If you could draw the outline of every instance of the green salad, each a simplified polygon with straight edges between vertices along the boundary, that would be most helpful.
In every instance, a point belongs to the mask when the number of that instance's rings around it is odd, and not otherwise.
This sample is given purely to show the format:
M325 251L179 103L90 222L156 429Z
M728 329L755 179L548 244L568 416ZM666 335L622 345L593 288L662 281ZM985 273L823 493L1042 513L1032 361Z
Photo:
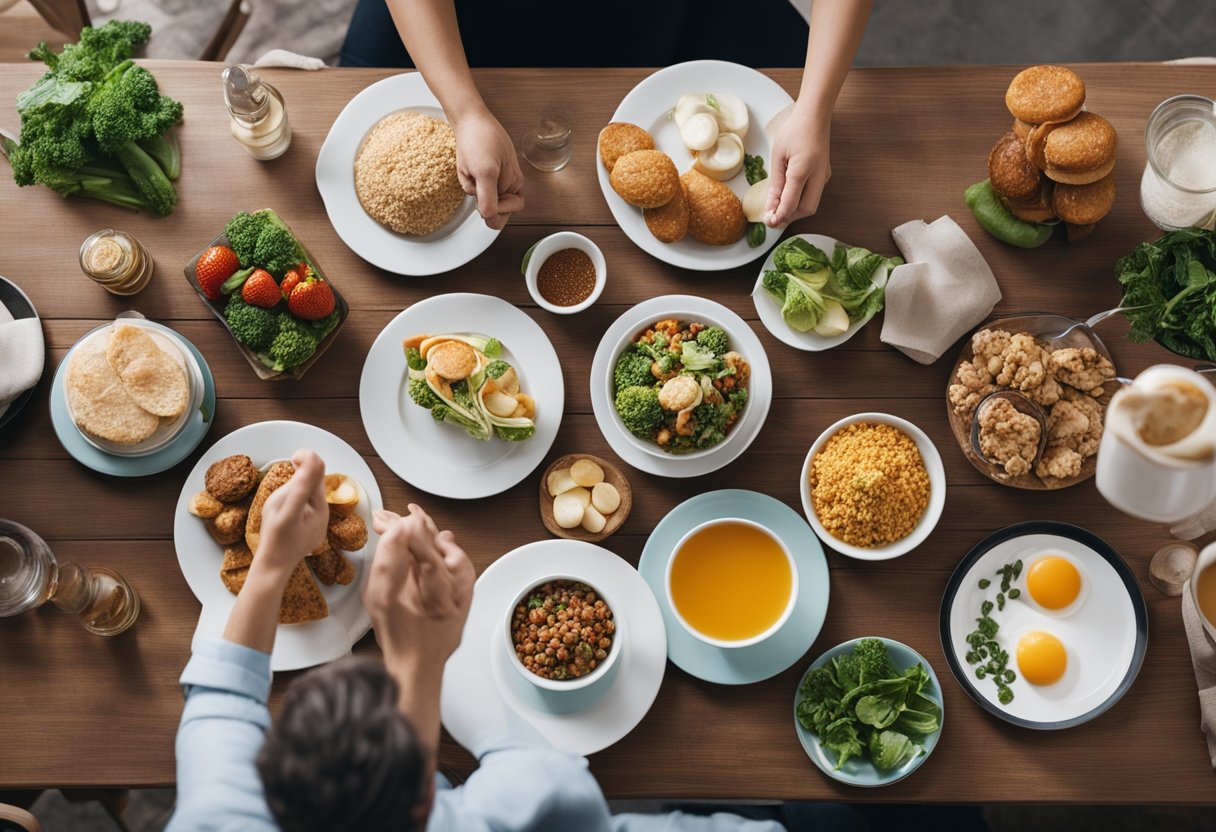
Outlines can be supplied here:
M851 652L839 655L809 673L800 687L796 715L801 726L817 736L822 746L836 757L834 768L839 771L852 757L868 758L879 772L893 771L925 751L917 740L940 729L942 712L940 704L928 696L929 674L920 663L901 672L894 667L887 647L880 639L870 638L859 641Z
M1118 261L1116 271L1124 290L1121 306L1131 324L1130 339L1137 342L1156 341L1173 352L1191 358L1216 361L1216 234L1207 230L1193 228L1170 232L1151 242L1142 243L1132 252Z

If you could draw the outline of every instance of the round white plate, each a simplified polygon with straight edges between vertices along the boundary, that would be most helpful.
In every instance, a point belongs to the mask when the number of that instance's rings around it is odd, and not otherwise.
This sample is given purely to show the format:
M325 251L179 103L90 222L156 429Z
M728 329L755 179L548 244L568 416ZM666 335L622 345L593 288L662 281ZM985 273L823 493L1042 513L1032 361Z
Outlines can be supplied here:
M223 558L223 548L212 539L200 519L188 513L190 499L204 488L204 475L211 464L231 454L247 454L258 467L273 461L290 458L298 449L313 449L324 460L327 472L348 474L362 486L365 496L356 509L368 528L368 544L358 552L343 552L357 565L357 579L348 585L319 586L329 606L329 617L318 621L278 626L271 664L272 671L298 670L331 661L349 653L352 647L370 628L371 622L361 600L369 563L378 538L372 527L372 512L383 507L381 494L372 472L358 452L337 436L311 425L290 421L269 421L242 427L219 440L202 455L184 482L175 512L174 540L180 568L190 588L204 607L193 638L221 636L236 598L223 584L218 574Z
M942 606L940 624L944 652L954 674L968 694L986 710L1007 721L1026 727L1051 730L1072 727L1093 719L1114 705L1128 691L1140 668L1147 646L1147 617L1143 597L1134 576L1115 551L1100 538L1078 527L1054 522L1026 522L1000 530L976 545L957 567L948 584ZM1007 706L999 703L992 679L976 679L974 666L966 663L966 636L974 629L983 599L992 600L1001 587L997 569L1020 558L1024 562L1022 577L1013 584L1021 590L1020 598L1007 601L1003 612L995 609L989 614L1000 624L996 639L1010 654L1009 667L1018 675L1010 687L1015 697ZM1026 571L1037 556L1057 553L1071 560L1082 572L1081 603L1060 613L1038 608L1025 588ZM1058 637L1068 651L1065 677L1051 686L1033 686L1023 678L1016 661L1016 646L1023 633L1042 629ZM977 582L984 577L993 583L982 591Z
M806 351L819 351L829 349L844 343L875 318L852 323L844 333L834 336L822 336L812 332L799 332L788 326L781 314L781 303L762 287L763 272L775 268L771 251L763 265L757 278L752 296L760 320L773 336L789 346ZM816 234L795 234L826 253L830 258L838 242L833 238ZM871 281L884 288L889 276L889 267L884 264L878 268Z
M523 480L543 461L557 435L564 408L563 370L556 353L544 331L523 311L501 299L485 295L457 293L432 297L412 305L394 318L377 337L365 361L360 382L359 403L364 427L378 455L390 469L409 484L440 497L475 499L498 494ZM478 333L498 338L503 347L502 358L515 367L522 390L536 400L536 434L524 442L508 442L493 437L486 442L473 439L457 426L435 422L428 410L415 404L408 395L408 372L401 341L418 333Z
M478 734L484 734L487 717L495 708L485 700L494 696L530 724L558 748L580 755L589 755L614 744L629 733L646 715L659 691L666 667L666 639L663 617L654 596L637 571L612 552L590 543L567 540L548 540L527 544L498 558L478 579L460 647L447 662L442 686L441 713L444 726L459 743L469 748ZM589 688L565 693L546 691L528 683L513 666L502 634L507 610L523 590L552 574L576 575L614 600L614 614L627 622L621 655L611 674Z
M654 297L625 311L605 332L594 355L590 377L590 391L594 414L607 443L621 459L638 469L655 475L678 478L701 476L725 466L743 453L759 433L768 414L772 397L771 370L763 345L747 323L727 307L705 298L683 295ZM684 454L668 454L655 446L651 450L625 429L615 411L612 374L617 360L629 338L654 322L669 317L720 325L727 331L732 346L750 365L749 397L743 415L723 441L710 449Z
M780 112L793 104L793 99L773 80L752 68L724 61L702 60L678 64L659 70L642 81L626 95L610 120L632 123L648 131L654 139L657 149L667 153L681 173L689 169L693 160L669 114L684 93L723 93L736 95L747 105L749 117L749 129L744 141L745 153L763 157L766 172L772 174L772 139L764 128ZM764 244L754 248L747 246L746 237L729 246L713 246L702 243L689 236L674 244L661 243L651 234L644 222L641 210L625 202L611 187L608 173L596 154L595 164L601 190L614 218L622 230L637 246L661 261L680 267L702 271L716 271L734 268L750 262L761 256L780 239L784 227L768 228ZM741 198L749 187L745 175L741 172L726 183Z
M316 182L332 226L340 238L358 255L379 268L399 274L420 276L445 272L466 264L490 246L500 232L488 227L477 212L475 199L468 195L449 222L436 231L424 236L399 235L372 219L364 210L356 194L354 183L354 160L365 136L382 119L396 112L407 110L447 120L437 100L426 85L420 73L414 72L386 78L367 87L354 97L336 118L318 155L316 166Z

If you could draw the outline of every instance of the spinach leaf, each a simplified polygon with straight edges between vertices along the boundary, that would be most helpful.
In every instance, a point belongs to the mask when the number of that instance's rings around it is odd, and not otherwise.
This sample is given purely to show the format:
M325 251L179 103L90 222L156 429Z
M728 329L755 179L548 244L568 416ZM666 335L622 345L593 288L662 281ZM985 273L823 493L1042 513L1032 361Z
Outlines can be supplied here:
M835 770L840 770L851 757L863 755L863 747L855 724L850 717L843 717L828 725L821 735L821 742L825 748L836 753Z
M890 771L895 769L912 759L922 750L905 735L896 731L887 730L874 733L871 737L869 743L869 750L871 759L877 769L881 771Z

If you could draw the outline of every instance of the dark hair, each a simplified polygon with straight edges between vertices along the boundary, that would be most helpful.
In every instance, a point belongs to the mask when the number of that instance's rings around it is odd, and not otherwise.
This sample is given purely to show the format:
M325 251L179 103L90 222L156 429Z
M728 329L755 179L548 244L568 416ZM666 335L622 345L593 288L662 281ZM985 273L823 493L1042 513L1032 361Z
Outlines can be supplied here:
M283 832L336 832L340 830L411 832L416 828L412 812L426 796L424 778L425 758L412 724L397 708L398 687L378 659L349 657L313 671L293 681L286 692L282 712L268 734L256 762L270 810Z

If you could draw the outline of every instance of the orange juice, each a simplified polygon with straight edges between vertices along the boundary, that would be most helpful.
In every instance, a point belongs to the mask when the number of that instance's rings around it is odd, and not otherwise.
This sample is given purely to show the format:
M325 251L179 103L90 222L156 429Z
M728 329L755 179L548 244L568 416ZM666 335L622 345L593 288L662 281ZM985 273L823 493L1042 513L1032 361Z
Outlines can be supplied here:
M670 579L672 601L679 614L689 626L705 636L722 641L743 641L763 634L781 618L789 604L794 582L790 561L780 543L761 528L748 523L730 520L702 529L687 538L673 556Z
M1200 613L1212 626L1216 628L1216 562L1212 562L1203 568L1194 579L1196 583L1195 588L1195 597Z

